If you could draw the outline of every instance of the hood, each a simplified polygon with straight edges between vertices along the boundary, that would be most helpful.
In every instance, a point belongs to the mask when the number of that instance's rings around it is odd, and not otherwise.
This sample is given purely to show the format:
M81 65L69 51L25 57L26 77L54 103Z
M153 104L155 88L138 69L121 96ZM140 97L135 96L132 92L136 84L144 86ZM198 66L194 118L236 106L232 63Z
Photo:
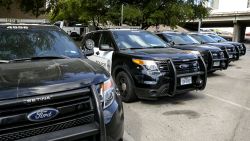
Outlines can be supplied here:
M5 99L16 98L28 96L38 95L57 92L84 87L88 86L92 84L96 84L106 80L109 76L107 72L92 61L85 59L59 59L55 60L46 60L22 62L3 64L0 65L0 100Z
M123 50L120 52L124 54L136 56L143 59L163 60L167 59L178 60L192 59L196 59L197 57L198 56L194 54L189 51L183 51L178 49L170 48L151 48L147 49L139 49L127 50Z
M235 47L234 46L230 44L224 43L207 43L207 45L211 45L217 47L218 47L223 50L226 48L229 49L230 47L230 49Z
M243 43L234 42L230 41L225 41L227 42L222 42L224 43L233 45L238 46L239 46Z
M174 49L176 46L176 48L186 50L192 50L201 52L210 51L221 51L221 49L217 47L209 45L197 44L193 44L195 45L174 45Z

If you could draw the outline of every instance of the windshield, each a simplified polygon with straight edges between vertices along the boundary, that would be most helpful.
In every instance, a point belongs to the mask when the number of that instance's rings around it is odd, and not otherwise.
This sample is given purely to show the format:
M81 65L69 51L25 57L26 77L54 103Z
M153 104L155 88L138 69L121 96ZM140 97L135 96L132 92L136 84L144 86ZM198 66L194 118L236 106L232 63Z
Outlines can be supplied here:
M113 36L114 34L115 41L117 45L120 49L130 49L147 48L163 48L167 47L166 43L157 36L147 31L140 31L136 30L134 31L113 31Z
M184 44L184 45L193 44L199 44L199 42L194 39L190 36L186 34L170 33L166 33L168 34L164 34L169 40L174 42L174 43L178 45L179 43L179 45Z
M9 30L5 29L0 29L0 60L13 60L25 58L39 57L52 56L64 56L73 58L77 58L81 56L81 54L79 50L73 41L63 32L52 30L26 29L28 30L22 29L18 30L18 29Z
M212 38L218 42L227 42L227 40L226 40L220 36L216 35L207 35Z
M195 34L191 34L191 38L192 37L198 41L198 42L203 43L201 42L206 43L216 43L216 41L212 38L207 35Z

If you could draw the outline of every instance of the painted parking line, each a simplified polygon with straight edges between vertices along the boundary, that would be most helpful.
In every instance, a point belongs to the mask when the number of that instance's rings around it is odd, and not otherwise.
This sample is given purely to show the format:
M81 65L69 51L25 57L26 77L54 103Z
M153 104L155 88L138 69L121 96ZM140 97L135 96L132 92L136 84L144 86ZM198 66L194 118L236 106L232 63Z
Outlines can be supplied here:
M247 107L233 102L219 97L208 94L204 94L210 97L223 102L237 107L240 108L244 109L248 111L250 111L250 108Z

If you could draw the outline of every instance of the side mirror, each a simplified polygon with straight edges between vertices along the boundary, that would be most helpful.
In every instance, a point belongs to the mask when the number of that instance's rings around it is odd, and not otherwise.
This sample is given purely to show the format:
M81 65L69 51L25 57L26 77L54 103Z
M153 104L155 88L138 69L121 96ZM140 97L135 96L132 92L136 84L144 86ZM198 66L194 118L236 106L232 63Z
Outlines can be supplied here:
M204 44L206 43L202 41L199 43Z
M100 46L100 50L107 51L113 51L114 49L107 44L101 44Z
M220 38L218 41L219 42L221 42Z
M86 56L90 56L94 54L94 48L93 50L94 46L94 41L91 39L87 39L86 41L82 43L83 49L82 47L82 51Z
M171 41L169 42L171 46L174 46L175 44L175 42L173 41Z

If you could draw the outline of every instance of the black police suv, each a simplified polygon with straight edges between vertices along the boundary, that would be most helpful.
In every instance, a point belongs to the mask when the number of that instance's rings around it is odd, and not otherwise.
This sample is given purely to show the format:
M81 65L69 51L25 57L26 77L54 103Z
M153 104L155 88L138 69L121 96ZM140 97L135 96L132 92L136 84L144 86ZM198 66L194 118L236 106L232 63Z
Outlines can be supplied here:
M188 51L184 51L172 48L166 45L166 43L157 36L152 33L142 30L120 29L109 29L105 30L100 30L88 33L83 40L83 48L87 51L92 50L93 55L88 58L104 66L112 75L121 93L122 99L126 102L130 102L136 100L137 97L141 99L156 99L157 97L168 96L173 96L178 93L182 93L193 90L201 90L205 88L207 75L205 63L201 57Z
M227 69L229 61L228 54L226 51L222 51L220 48L209 45L207 45L201 44L187 34L178 32L163 32L155 34L157 35L163 39L163 40L172 45L172 47L184 50L191 50L195 53L200 54L203 58L206 64L208 73L209 72L213 72L217 70Z
M246 54L246 46L242 43L236 42L228 41L222 37L216 34L206 34L218 42L230 44L235 46L237 50L238 53L239 51L240 55L241 56Z
M56 26L47 25L11 24L0 24L0 121L0 141L25 140L40 141L51 140L73 140L96 141L117 141L122 139L124 128L123 130L124 118L122 104L120 99L118 90L108 72L96 63L86 58L85 56L66 33Z
M223 43L219 43L215 40L207 35L199 33L190 33L189 35L198 41L199 43L204 44L210 45L218 47L224 51L227 51L229 55L229 61L232 61L239 60L239 52L237 52L237 48L234 46L229 44Z

